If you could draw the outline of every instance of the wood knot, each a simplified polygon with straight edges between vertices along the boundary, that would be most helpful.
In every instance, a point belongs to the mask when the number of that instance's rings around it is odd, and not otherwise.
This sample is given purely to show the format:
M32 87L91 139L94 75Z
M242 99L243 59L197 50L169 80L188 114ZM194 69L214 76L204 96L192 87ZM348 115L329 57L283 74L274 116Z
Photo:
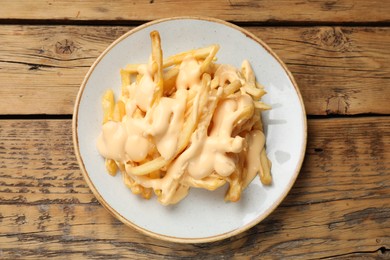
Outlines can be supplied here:
M349 41L345 34L344 34L340 28L327 28L327 29L323 31L320 37L321 37L321 41L323 45L335 48L336 49L344 48L344 46L348 45Z
M58 41L55 45L55 50L57 54L66 55L70 55L74 52L76 48L74 43L73 41L68 39L63 39L65 40Z
M335 50L344 52L349 50L351 46L351 41L348 36L350 32L347 30L343 30L338 27L324 27L320 28L310 29L303 32L302 37L305 41L309 41L314 43L320 46L324 49L333 51Z
M26 218L24 214L20 215L19 214L15 220L15 223L18 225L22 225L26 223L27 223Z
M338 94L330 96L331 97L327 98L326 110L326 114L328 115L335 114L347 114L350 106L349 97L348 95L338 93Z

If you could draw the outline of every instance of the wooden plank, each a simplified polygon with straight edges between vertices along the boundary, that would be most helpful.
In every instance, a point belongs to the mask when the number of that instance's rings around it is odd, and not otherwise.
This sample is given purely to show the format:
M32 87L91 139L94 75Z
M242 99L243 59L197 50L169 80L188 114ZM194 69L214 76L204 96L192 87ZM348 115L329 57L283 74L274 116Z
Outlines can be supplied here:
M389 114L390 80L390 28L385 27L248 27L249 30L269 44L288 66L295 77L301 90L308 115L375 113ZM0 114L72 114L75 98L80 84L89 67L101 52L115 39L132 27L78 26L18 26L8 25L0 27L0 66Z
M374 0L375 1L353 0L331 1L312 1L308 0L300 1L279 1L265 0L261 1L251 0L228 0L191 1L185 4L178 0L162 0L134 1L124 0L107 2L103 0L94 1L36 0L23 1L6 0L1 3L8 7L0 9L0 19L35 19L44 20L48 19L63 20L114 20L118 21L151 20L169 17L173 15L178 16L203 16L214 17L227 20L245 22L320 22L376 22L389 21L390 3L386 1Z
M0 256L10 260L19 257L24 259L42 257L75 258L124 258L129 257L138 259L191 257L196 258L212 258L216 256L223 258L241 257L294 259L299 258L345 257L372 257L385 259L389 256L390 240L390 178L390 117L364 117L358 118L312 119L308 121L309 137L305 162L295 185L280 207L263 222L244 233L226 240L209 244L193 245L181 245L155 240L126 227L110 215L94 198L82 177L73 152L70 120L0 120Z

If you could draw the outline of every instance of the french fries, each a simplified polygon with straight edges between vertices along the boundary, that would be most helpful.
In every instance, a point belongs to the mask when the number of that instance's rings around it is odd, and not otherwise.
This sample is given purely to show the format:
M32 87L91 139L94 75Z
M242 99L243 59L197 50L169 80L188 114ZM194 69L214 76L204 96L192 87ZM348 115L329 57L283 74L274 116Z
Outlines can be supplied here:
M252 68L248 61L244 61L240 69L224 64L215 64L216 56L219 46L215 45L176 54L164 60L159 32L155 31L150 33L152 49L150 61L146 64L129 64L120 71L122 83L120 97L115 101L113 90L108 90L102 98L103 118L102 133L98 140L98 150L105 158L106 167L109 174L115 175L117 171L121 171L124 184L134 193L146 199L150 198L155 194L160 202L165 205L178 203L187 195L190 188L200 188L212 191L229 184L224 200L234 202L239 200L243 191L257 174L262 183L269 186L272 182L271 163L266 154L261 116L261 111L272 108L259 100L266 92L263 86L257 82Z

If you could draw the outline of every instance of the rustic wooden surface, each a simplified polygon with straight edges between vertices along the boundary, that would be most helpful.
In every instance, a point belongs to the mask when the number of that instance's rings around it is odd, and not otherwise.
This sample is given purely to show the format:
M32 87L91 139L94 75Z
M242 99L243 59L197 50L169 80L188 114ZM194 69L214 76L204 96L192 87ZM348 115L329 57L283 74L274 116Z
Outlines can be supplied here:
M218 243L195 245L177 245L148 238L126 227L110 215L94 198L83 179L73 153L70 120L3 120L1 126L0 157L2 168L0 175L0 219L1 225L0 246L4 257L12 258L19 255L25 257L64 256L72 258L83 256L100 257L110 255L120 258L135 256L151 257L160 256L199 256L210 257L216 254L226 256L262 256L315 258L360 253L364 252L368 255L390 256L388 251L382 254L383 247L390 248L390 192L389 166L390 156L390 117L363 118L310 119L308 126L310 139L307 148L307 156L299 178L288 196L278 209L267 220L241 235ZM90 251L91 245L98 250Z
M18 1L4 0L0 11L0 259L35 259L45 257L64 259L99 258L110 259L147 259L164 258L225 259L236 258L313 259L390 258L390 1L341 0L335 1L276 1L232 0L190 1L183 4L178 1L64 1L56 0ZM231 21L244 27L263 39L281 58L291 70L300 87L308 115L308 143L305 161L297 181L286 199L267 219L243 234L216 243L188 245L169 243L147 237L125 226L109 214L96 200L83 179L74 155L71 133L71 116L75 97L84 75L97 56L116 38L135 26L149 20L170 16L174 7L176 15L206 15Z
M304 99L307 113L312 115L369 113L390 114L389 98L390 92L389 84L390 66L390 27L342 27L334 26L286 27L245 27L262 39L274 50L289 67L297 81ZM7 114L72 114L74 102L79 86L89 67L97 57L112 41L132 28L125 26L42 26L7 25L0 30L0 59L1 70L0 77L1 84L0 95L4 97L0 105L0 111Z
M170 17L173 11L175 16L209 16L221 19L242 22L339 22L390 22L389 12L390 6L390 1L374 0L370 1L362 0L337 0L333 1L309 0L291 1L285 0L281 1L265 0L261 1L253 0L220 0L196 1L186 4L178 0L155 0L137 1L121 0L108 2L104 0L91 1L63 0L3 0L2 4L7 8L0 8L0 19L26 19L57 20L100 21L104 20L113 21L131 21L138 20L142 21Z

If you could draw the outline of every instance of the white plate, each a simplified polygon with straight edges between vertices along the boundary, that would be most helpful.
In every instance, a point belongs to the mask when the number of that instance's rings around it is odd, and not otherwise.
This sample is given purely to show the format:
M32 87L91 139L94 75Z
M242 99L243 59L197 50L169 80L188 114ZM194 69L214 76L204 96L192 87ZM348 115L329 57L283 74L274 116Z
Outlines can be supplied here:
M236 26L223 21L206 18L187 18L181 17L161 20L147 23L128 32L109 46L91 67L82 84L76 101L73 120L73 137L76 154L82 171L87 183L99 201L116 217L124 223L142 232L157 238L176 242L191 243L216 241L235 235L257 224L272 212L281 202L291 188L299 172L304 156L307 132L305 111L298 87L286 67L267 45L250 33ZM157 29L161 34L163 55L167 57L175 53L216 43L221 47L217 55L218 63L227 63L239 67L243 59L248 59L253 67L258 81L265 86L268 94L262 99L274 108L263 114L266 134L267 153L272 163L273 186L264 187L257 177L243 193L240 201L236 203L224 203L225 187L213 192L193 188L187 197L177 205L167 207L160 205L156 199L146 200L132 194L122 181L120 174L114 177L107 174L103 159L99 154L96 147L96 140L101 128L102 115L101 102L102 95L107 88L114 88L119 93L121 83L119 70L129 63L146 63L151 52L149 32Z

